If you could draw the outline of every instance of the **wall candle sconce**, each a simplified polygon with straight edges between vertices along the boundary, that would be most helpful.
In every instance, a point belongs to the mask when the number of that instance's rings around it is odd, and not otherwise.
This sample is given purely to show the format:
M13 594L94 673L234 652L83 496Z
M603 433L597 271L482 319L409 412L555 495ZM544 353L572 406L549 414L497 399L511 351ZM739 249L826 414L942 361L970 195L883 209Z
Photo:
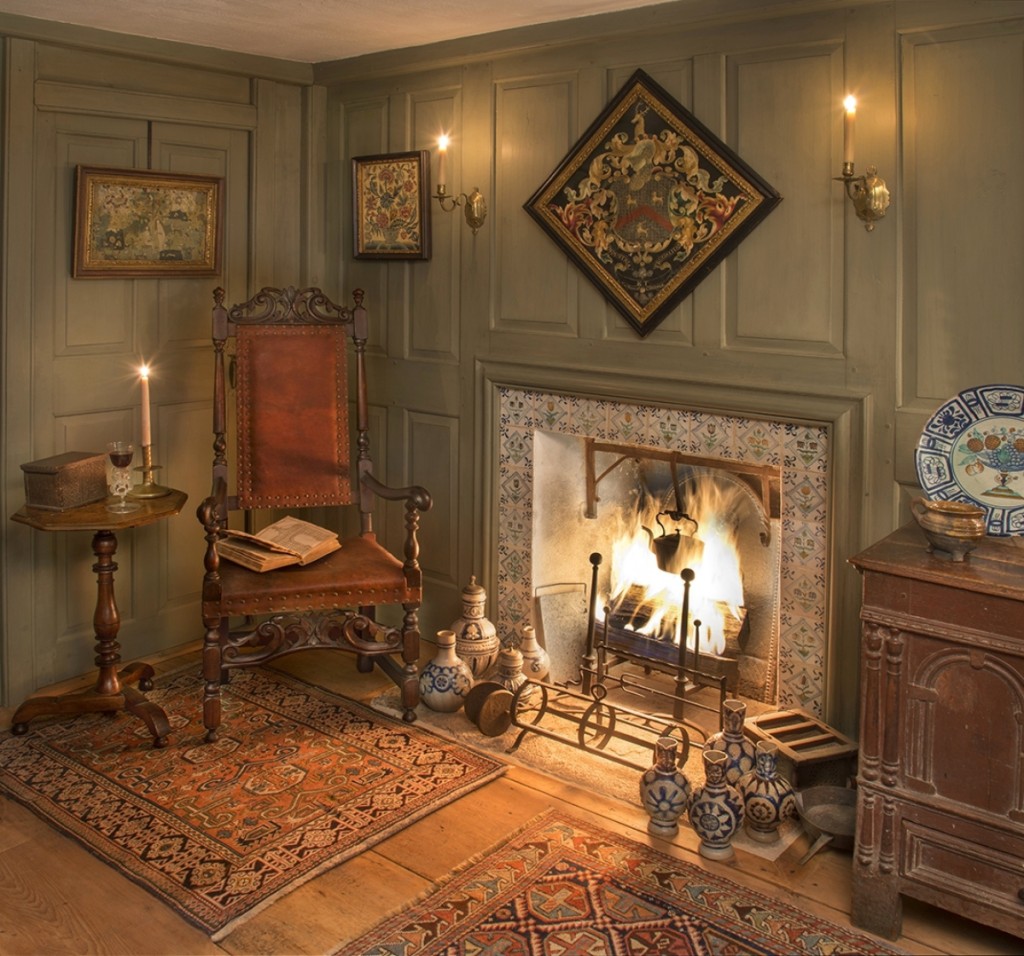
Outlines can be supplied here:
M868 165L865 175L856 176L854 172L854 127L856 112L856 98L849 94L844 100L844 135L842 175L834 178L844 183L845 190L853 204L857 215L865 224L866 231L872 231L876 221L884 217L890 202L890 195L884 180L877 176L876 166Z
M456 196L447 195L446 168L447 150L449 139L447 135L441 135L438 141L438 184L434 196L443 211L450 212L459 206L463 206L466 223L475 235L485 222L487 211L485 199L476 186L470 194L462 193Z

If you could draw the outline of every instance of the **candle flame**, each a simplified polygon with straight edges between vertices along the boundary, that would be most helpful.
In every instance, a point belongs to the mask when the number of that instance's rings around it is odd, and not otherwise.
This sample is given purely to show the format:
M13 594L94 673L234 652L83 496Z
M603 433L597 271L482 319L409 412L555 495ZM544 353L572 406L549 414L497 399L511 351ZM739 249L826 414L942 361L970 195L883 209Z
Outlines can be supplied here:
M856 113L857 98L851 94L846 96L843 101L844 109L849 113Z
M148 365L144 363L139 369L140 375L142 379L148 379L150 374L150 369Z
M449 136L446 134L441 134L438 139L438 147L439 151L444 152L447 150L450 140Z

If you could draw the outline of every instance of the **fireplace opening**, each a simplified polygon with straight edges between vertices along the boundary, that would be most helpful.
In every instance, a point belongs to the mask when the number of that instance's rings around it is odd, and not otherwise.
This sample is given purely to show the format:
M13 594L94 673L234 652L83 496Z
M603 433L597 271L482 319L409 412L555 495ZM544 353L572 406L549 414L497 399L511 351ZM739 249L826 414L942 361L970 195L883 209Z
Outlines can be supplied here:
M705 459L662 449L539 432L534 435L534 574L540 615L549 617L566 568L583 566L594 551L603 556L595 573L597 625L608 648L628 661L649 660L657 670L685 661L700 672L724 677L730 694L776 704L779 624L779 469ZM573 680L591 636L583 632L569 645L547 647L560 666L554 679ZM693 583L686 588L684 572Z
M691 477L708 470L720 485L747 497L732 512L739 539L743 589L740 605L746 618L736 661L738 695L765 701L764 707L796 708L822 718L827 704L831 608L830 566L832 561L831 502L833 441L828 423L790 420L770 412L772 395L755 394L752 411L728 414L620 399L577 395L498 384L493 416L488 420L497 459L493 472L496 503L491 546L494 564L495 621L503 642L515 644L525 625L533 625L551 658L551 680L561 683L578 677L587 637L592 552L603 553L599 598L606 603L610 594L611 545L626 524L635 524L641 498L663 496L671 510L677 510L673 494L672 463L674 456L680 488ZM657 512L647 526L658 537Z

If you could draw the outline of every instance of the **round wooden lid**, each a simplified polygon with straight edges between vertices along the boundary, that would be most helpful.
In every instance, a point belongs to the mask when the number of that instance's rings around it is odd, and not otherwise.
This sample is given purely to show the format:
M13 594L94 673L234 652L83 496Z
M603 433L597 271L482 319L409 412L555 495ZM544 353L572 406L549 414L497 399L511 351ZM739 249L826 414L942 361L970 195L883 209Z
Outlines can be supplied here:
M513 693L502 687L491 692L484 700L480 708L476 723L483 735L493 737L499 736L507 730L511 723Z
M482 681L475 684L467 694L464 704L464 711L472 722L476 723L482 704L490 694L497 690L502 689L503 685L494 681Z

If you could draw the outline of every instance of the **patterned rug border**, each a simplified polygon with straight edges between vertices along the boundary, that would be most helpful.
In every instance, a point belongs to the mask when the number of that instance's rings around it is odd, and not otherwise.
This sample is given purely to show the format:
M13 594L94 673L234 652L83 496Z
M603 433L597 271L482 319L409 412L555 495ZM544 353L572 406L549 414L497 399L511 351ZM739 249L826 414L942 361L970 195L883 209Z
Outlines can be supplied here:
M440 802L432 802L418 808L375 833L370 838L356 842L298 876L221 925L207 923L176 899L172 892L176 885L158 872L151 878L135 871L125 861L131 862L129 853L107 839L98 844L90 842L85 825L65 809L18 781L8 781L6 766L0 764L0 791L27 809L62 836L71 839L89 853L150 894L189 923L208 933L212 942L221 941L240 925L320 875L352 859L467 794L499 778L507 772L508 764L494 755L482 753L445 737L419 721L409 724L358 701L292 674L268 666L254 669L271 675L274 680L317 696L326 703L339 702L346 709L370 723L418 734L437 742L438 747L468 751L484 765L491 764L491 769L446 792ZM0 732L0 744L8 740L32 746L32 734L48 728L52 735L58 728L71 729L74 721L98 718L103 715L79 715L74 717L50 719L31 726L27 735L15 738L10 729ZM157 695L162 686L190 671L198 672L195 662L188 662L157 675ZM146 809L158 818L174 818L174 814L146 802ZM139 722L139 742L141 747L151 747L148 730ZM317 732L324 730L307 719L294 718ZM224 685L224 694L230 694L237 686L232 682ZM134 717L119 714L120 719L135 721ZM145 798L131 794L142 804ZM172 720L172 748L175 731Z
M819 952L835 956L877 954L881 956L910 956L910 952L861 930L845 927L831 919L811 913L805 913L793 904L773 897L764 891L750 888L714 871L703 869L700 864L675 857L651 844L645 843L578 815L556 808L550 808L541 812L463 863L416 896L412 901L395 908L366 931L330 950L330 956L417 956L421 951L401 944L385 949L386 942L377 943L374 938L398 931L410 918L414 911L429 904L433 899L442 899L474 870L484 864L490 857L515 843L532 831L559 826L580 830L622 846L633 844L666 866L705 873L708 881L739 896L743 896L753 901L767 900L774 910L795 919L806 919L825 926L846 938L872 944L873 949L849 949L838 947L825 950L807 950L802 956L812 956ZM446 954L457 952L449 947L462 941L455 939L442 951ZM366 949L374 945L382 947L374 950ZM737 956L747 950L736 950Z

